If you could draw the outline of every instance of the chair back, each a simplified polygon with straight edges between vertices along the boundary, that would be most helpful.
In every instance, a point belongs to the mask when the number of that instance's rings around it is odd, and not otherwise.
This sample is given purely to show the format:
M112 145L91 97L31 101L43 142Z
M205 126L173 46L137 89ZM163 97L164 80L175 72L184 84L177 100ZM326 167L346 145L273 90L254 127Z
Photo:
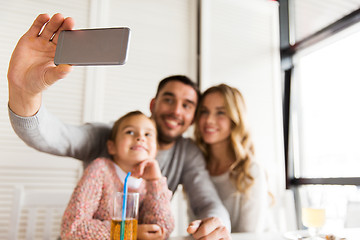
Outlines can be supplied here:
M359 228L360 226L360 201L348 201L347 206L345 221L345 228Z
M35 239L39 234L42 235L41 239L46 240L57 238L59 235L61 218L70 198L72 191L66 190L56 190L34 189L26 189L22 186L16 186L14 190L14 201L10 224L11 228L9 232L9 240L20 239L20 234L25 233L25 240Z
M285 190L275 201L275 206L273 206L269 220L269 230L272 231L282 232L298 230L297 217L295 203L294 194L292 190Z

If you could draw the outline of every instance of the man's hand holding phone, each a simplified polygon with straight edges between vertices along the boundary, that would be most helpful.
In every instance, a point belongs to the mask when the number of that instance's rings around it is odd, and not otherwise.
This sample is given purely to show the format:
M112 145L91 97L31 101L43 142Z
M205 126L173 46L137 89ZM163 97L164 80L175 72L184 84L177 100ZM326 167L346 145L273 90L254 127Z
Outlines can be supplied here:
M19 40L13 52L9 65L8 73L9 91L9 106L12 111L18 115L25 117L34 115L40 109L42 92L58 80L65 78L67 74L71 71L73 65L92 65L125 64L127 54L130 32L128 28L120 28L89 30L81 30L71 31L74 25L74 20L70 17L64 18L62 14L58 13L51 17L47 14L39 14L30 28ZM54 56L56 59L56 66L54 63Z
M58 80L64 78L71 70L71 65L63 65L55 66L54 59L59 33L64 30L72 30L75 21L71 18L65 18L59 13L50 18L49 14L40 14L35 20L30 28L19 40L10 60L8 73L9 89L9 106L12 111L21 116L32 116L39 110L41 103L41 93L47 88Z

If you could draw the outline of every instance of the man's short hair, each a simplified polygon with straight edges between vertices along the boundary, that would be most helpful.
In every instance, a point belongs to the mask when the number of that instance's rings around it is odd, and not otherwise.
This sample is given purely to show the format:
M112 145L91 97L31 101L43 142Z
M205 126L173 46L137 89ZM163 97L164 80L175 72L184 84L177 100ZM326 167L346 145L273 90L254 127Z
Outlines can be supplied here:
M174 81L178 81L193 88L195 91L197 95L197 102L199 102L201 94L199 89L196 83L186 76L182 75L173 75L163 79L159 82L155 98L157 98L159 93L164 86L169 82Z

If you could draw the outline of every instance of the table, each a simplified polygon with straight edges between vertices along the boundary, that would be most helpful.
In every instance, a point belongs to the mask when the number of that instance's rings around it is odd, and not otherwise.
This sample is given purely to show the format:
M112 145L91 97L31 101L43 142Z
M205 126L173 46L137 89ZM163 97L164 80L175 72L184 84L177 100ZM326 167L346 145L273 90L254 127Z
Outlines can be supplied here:
M265 233L232 233L231 235L233 240L283 240L281 233L277 233L267 232Z
M284 240L284 239L280 233L274 233L269 232L265 233L232 233L231 235L233 240ZM190 236L185 236L181 237L171 237L170 240L192 240L194 239Z
M232 240L286 240L286 238L284 238L282 233L272 232L267 232L263 233L233 233L231 234L232 238ZM346 228L336 233L336 237L344 237L348 240L359 240L360 238L360 228ZM171 237L170 240L192 240L194 239L190 236L185 236L181 237ZM300 230L296 232L302 233L303 231L304 230Z

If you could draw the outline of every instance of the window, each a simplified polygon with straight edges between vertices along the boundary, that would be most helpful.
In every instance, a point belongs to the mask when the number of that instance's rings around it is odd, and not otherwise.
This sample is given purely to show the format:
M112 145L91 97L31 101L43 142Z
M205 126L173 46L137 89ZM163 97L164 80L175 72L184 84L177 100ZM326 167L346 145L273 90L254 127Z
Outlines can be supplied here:
M360 115L358 103L360 103L360 71L358 60L360 52L360 24L359 24L311 48L297 53L294 58L294 71L292 83L291 116L290 114L292 135L298 137L293 146L298 154L294 163L295 177L316 178L343 177L359 177L360 161Z
M290 7L292 11L291 18L294 24L293 35L295 41L297 42L303 40L308 37L326 27L336 21L349 14L360 7L360 0L345 0L347 1L339 0L324 1L312 0L290 0Z
M287 187L295 190L299 228L303 227L301 223L301 207L312 198L319 195L326 212L326 221L323 230L332 233L337 229L348 227L360 226L357 217L360 213L360 173L356 170L360 168L359 133L360 111L357 110L360 99L358 92L360 88L360 73L357 60L360 53L358 45L360 38L360 25L359 21L360 11L358 1L334 1L326 6L320 7L321 3L316 1L280 0L280 27L282 52L282 66L284 73L284 99L284 131L287 173Z

